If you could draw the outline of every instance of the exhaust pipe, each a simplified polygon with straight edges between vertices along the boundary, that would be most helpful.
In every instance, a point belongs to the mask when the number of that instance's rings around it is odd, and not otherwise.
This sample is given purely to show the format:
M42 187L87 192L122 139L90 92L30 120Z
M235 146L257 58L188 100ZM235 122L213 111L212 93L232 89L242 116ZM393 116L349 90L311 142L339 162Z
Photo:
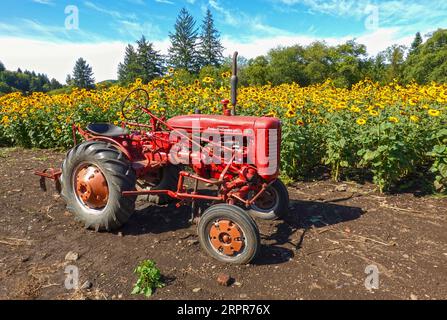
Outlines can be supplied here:
M233 56L232 72L231 83L231 93L232 115L236 115L237 98L238 80L237 60L238 56L238 52L235 52Z

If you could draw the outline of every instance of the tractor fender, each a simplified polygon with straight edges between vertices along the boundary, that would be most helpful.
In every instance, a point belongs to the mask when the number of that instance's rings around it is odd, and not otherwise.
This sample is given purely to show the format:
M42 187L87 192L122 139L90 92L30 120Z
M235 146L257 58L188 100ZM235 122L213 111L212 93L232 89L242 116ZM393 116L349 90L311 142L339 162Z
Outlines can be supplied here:
M115 146L118 150L124 154L129 161L131 161L133 160L131 155L128 151L122 144L111 138L95 136L90 138L86 141L91 141L106 142L110 143Z

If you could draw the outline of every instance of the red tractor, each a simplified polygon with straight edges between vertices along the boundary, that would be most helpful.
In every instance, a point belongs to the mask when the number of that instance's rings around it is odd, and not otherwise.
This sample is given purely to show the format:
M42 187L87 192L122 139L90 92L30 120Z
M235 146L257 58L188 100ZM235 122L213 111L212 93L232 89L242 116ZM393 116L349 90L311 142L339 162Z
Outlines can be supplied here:
M148 201L159 203L178 200L177 206L190 204L192 209L192 221L198 222L198 234L201 245L208 254L220 261L228 263L245 264L253 260L259 251L260 243L259 231L253 217L264 219L276 219L287 213L289 201L288 190L279 179L281 124L279 119L268 117L235 116L235 109L237 102L237 52L233 60L233 74L231 81L232 109L228 108L229 101L223 101L223 115L204 115L198 114L174 117L168 120L162 115L155 115L148 107L150 103L150 93L142 89L138 89L129 94L122 104L123 117L127 120L120 127L109 124L90 124L86 130L73 126L75 145L68 153L60 170L50 169L36 173L41 179L41 185L45 190L45 177L54 180L69 210L85 227L100 231L116 230L126 223L134 211L137 197L144 196ZM210 207L201 213L197 201L211 203ZM148 124L139 123L138 118L144 115L150 119ZM76 131L84 138L84 142L76 144ZM199 190L199 183L207 186L206 190Z

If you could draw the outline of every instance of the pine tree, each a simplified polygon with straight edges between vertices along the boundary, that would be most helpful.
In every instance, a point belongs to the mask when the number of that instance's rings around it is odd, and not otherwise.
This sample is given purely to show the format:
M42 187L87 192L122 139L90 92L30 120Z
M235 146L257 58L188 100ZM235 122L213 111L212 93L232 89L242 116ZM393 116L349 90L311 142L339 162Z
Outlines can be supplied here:
M153 48L153 44L148 42L144 36L137 42L138 50L137 59L137 63L141 71L140 77L145 84L156 78L162 76L162 66L163 62L160 53Z
M198 72L200 66L199 63L199 56L197 50L198 31L195 27L196 23L194 19L184 7L180 12L175 25L175 33L170 33L171 45L169 49L169 65L177 69L184 69L194 73Z
M139 77L145 84L156 78L162 76L163 72L163 59L159 52L155 50L152 43L148 42L144 36L139 40L137 42L137 50L130 43L126 48L124 62L119 64L118 69L118 77L121 82L126 83L134 82Z
M2 72L6 70L6 69L3 63L0 61L0 72Z
M92 69L83 58L79 58L76 63L74 68L73 73L72 81L73 85L79 88L92 89L95 87L94 82L95 84L95 80L93 76L93 72Z
M410 49L410 53L412 53L416 52L421 45L422 45L423 41L422 37L420 33L421 32L417 32L414 40L412 44Z
M66 85L71 86L73 85L73 80L70 74L68 74L66 78Z
M202 25L202 31L200 37L200 47L199 51L200 55L200 61L201 67L208 66L220 67L223 61L223 52L224 48L221 43L220 38L220 34L216 29L214 25L214 20L211 11L208 9Z
M50 85L50 89L53 90L59 89L63 87L61 83L54 78L52 78L49 85Z
M139 75L138 57L137 53L132 45L129 44L126 48L124 62L119 64L118 69L118 78L120 82L125 83L129 83L134 82Z

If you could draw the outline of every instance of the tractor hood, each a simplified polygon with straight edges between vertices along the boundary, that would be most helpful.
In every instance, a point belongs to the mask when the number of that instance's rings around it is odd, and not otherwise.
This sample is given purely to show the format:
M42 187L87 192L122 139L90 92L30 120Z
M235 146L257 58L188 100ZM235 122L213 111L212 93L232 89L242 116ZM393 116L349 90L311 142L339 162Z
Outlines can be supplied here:
M234 116L214 115L188 115L186 116L179 116L171 118L167 121L168 125L178 130L182 129L191 132L195 128L200 128L200 131L217 128L220 129L242 129L240 130L249 129L280 129L280 119L269 117Z

